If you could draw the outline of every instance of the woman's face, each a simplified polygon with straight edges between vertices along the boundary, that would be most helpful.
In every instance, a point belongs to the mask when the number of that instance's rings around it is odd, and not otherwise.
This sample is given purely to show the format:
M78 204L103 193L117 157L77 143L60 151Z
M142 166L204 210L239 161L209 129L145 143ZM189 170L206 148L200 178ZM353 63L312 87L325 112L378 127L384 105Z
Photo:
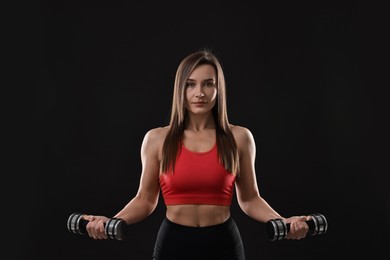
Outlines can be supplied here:
M186 109L189 113L198 114L203 114L211 111L214 106L216 102L217 94L217 77L216 72L213 66L206 64L204 65L200 65L193 70L188 79L186 83L185 96L186 97L185 104Z

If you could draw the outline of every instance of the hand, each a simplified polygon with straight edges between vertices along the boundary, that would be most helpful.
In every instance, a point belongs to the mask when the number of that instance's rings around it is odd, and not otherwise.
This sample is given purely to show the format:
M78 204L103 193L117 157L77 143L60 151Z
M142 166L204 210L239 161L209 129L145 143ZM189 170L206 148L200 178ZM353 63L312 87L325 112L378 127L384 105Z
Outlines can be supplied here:
M309 229L309 225L305 222L311 219L311 217L307 216L294 216L286 219L285 220L286 223L290 223L290 229L286 237L286 239L297 239L297 240L305 238Z
M106 239L108 238L105 230L105 224L109 219L108 217L102 216L87 215L83 215L82 218L88 221L90 221L89 222L86 227L89 236L94 239Z

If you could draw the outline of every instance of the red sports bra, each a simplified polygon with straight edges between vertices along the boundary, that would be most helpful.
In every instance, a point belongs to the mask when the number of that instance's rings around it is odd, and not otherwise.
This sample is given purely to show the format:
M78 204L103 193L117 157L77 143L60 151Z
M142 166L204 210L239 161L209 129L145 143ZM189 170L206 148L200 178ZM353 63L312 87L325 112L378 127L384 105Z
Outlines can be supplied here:
M183 145L177 157L174 172L169 172L160 174L160 185L164 201L166 205L185 204L206 204L227 206L231 204L233 195L235 176L226 170L219 162L216 143L208 152L192 152Z

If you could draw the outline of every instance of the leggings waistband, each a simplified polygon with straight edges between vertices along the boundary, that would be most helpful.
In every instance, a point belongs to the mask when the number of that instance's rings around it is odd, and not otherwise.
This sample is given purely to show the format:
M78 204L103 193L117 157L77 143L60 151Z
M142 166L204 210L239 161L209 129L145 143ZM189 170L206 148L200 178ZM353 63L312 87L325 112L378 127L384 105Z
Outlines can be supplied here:
M212 225L206 226L197 227L184 225L176 223L170 220L166 217L164 218L164 222L169 225L173 228L185 230L210 230L215 229L222 228L229 225L233 224L233 220L231 216L229 216L228 219L223 222L219 224Z

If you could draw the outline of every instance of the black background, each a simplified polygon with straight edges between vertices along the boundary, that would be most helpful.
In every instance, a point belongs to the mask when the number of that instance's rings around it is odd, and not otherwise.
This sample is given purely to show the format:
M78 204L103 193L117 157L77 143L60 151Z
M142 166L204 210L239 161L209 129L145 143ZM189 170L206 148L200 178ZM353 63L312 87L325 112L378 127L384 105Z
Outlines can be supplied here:
M33 76L19 102L24 105L14 107L26 120L15 132L18 137L15 147L8 152L20 158L14 167L15 194L9 195L9 211L16 225L6 224L7 234L6 259L151 259L155 237L164 214L164 205L162 200L152 215L143 221L129 227L129 235L125 241L97 241L68 232L66 222L69 215L78 212L112 216L136 194L141 170L140 146L146 130L168 124L175 71L179 63L186 55L203 47L211 48L221 60L227 83L228 112L231 123L245 126L253 132L257 147L256 169L260 193L283 216L322 213L327 217L329 228L326 234L297 241L286 240L270 242L266 237L264 224L256 222L242 213L234 199L231 212L241 231L248 259L328 259L332 257L362 256L377 260L389 244L389 196L383 172L379 170L373 120L374 99L361 76L363 72L358 64L363 54L358 47L360 29L357 4L318 2L257 3L214 1L180 1L176 3L161 1L133 1L99 2L44 1L30 6L24 10L31 18L20 23L27 34L20 50L30 55L29 71Z

